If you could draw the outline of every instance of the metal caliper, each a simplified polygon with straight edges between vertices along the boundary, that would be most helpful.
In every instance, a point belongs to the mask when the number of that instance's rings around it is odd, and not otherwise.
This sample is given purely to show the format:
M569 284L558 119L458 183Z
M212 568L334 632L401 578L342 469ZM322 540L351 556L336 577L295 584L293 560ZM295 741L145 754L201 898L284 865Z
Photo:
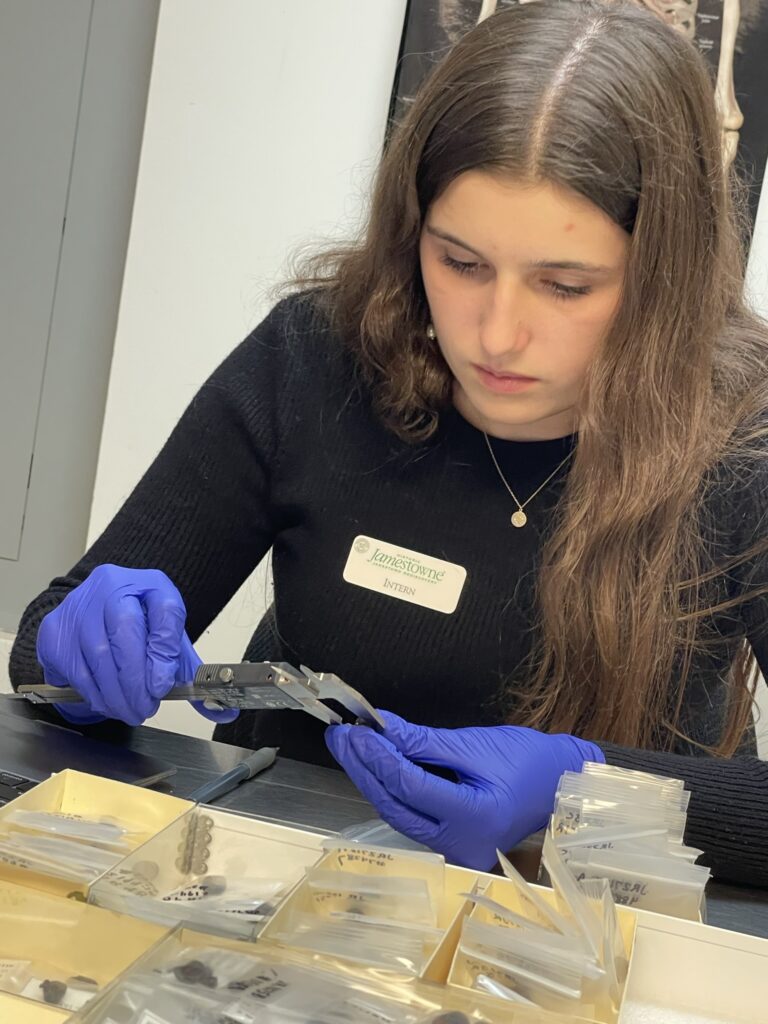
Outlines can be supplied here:
M324 704L323 700L334 700L343 706L358 722L384 729L386 724L378 711L356 690L334 674L314 672L303 664L298 671L288 663L255 662L242 662L225 664L201 664L191 682L175 685L162 700L202 700L208 709L234 708L244 710L302 710L328 724L340 724L344 720L341 715ZM14 697L24 698L33 703L82 703L82 697L75 688L39 684L20 686Z

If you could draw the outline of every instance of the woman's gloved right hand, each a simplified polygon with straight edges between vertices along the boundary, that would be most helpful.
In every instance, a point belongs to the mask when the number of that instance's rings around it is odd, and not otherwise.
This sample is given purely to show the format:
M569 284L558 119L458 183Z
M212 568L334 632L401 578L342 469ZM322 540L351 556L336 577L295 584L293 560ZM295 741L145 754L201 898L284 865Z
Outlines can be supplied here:
M156 713L161 699L176 683L191 682L200 661L185 631L186 611L180 592L168 577L159 570L126 568L109 564L100 565L53 610L42 620L37 637L37 654L47 684L73 687L83 696L84 704L54 704L61 716L74 723L89 724L111 717L136 726ZM234 720L238 711L209 711L199 702L191 702L201 714L217 722Z

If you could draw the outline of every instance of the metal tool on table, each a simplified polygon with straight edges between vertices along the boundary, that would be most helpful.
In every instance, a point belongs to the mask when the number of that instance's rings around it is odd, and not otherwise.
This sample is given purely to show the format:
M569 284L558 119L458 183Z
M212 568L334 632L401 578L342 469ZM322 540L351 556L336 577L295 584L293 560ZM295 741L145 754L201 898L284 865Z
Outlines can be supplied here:
M199 803L210 803L232 791L242 782L247 781L271 766L275 762L279 748L271 747L262 747L240 761L230 770L201 785L186 797L190 800Z
M379 712L357 691L334 674L316 673L302 664L299 670L286 663L256 662L241 662L226 664L201 664L191 682L177 685L164 696L162 700L203 700L209 709L234 708L245 710L276 710L289 709L302 710L328 724L341 724L344 720L341 714L323 704L323 700L335 700L359 722L383 729L386 725ZM74 688L40 684L19 686L16 697L25 698L33 703L82 703L82 697Z

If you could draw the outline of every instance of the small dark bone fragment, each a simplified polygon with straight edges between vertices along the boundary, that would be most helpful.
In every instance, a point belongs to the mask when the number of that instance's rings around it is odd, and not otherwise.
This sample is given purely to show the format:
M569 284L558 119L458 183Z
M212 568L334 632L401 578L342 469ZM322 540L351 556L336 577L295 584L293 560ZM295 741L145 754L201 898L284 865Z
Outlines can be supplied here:
M44 1001L49 1004L56 1005L60 1004L67 990L66 984L60 981L47 979L42 981L40 986L42 991Z
M207 965L198 960L193 960L173 968L173 973L178 980L186 984L200 984L210 988L214 988L218 985L218 980Z

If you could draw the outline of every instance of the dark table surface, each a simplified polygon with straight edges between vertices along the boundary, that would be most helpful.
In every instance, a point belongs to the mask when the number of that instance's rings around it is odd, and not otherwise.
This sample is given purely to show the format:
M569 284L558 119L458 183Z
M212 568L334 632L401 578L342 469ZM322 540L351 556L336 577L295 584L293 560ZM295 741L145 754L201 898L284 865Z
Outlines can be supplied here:
M363 799L343 772L278 757L273 766L215 801L214 805L307 828L335 832L376 817L375 809ZM177 767L176 775L152 788L185 798L204 783L227 771L252 751L247 749L144 726L132 729L113 722L87 730L98 739L167 760ZM707 924L768 938L768 890L710 882L707 888ZM31 717L42 717L41 711L27 702L4 700L0 709L0 752L2 748L3 716L9 714ZM538 864L538 853L528 844L512 857L519 870L531 881L535 880Z

